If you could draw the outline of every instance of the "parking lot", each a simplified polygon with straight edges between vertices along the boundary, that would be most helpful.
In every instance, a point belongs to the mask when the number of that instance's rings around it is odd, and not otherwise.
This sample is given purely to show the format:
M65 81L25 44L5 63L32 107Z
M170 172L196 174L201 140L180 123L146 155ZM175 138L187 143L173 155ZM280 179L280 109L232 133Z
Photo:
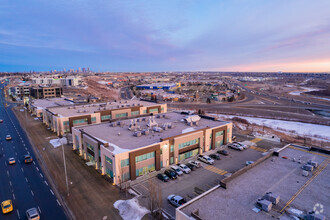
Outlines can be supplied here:
M167 197L172 194L179 195L186 199L188 201L215 186L219 184L219 181L232 173L246 166L246 161L254 161L262 157L265 152L267 152L268 148L266 149L262 146L258 146L251 147L245 150L241 151L234 150L227 147L221 148L228 151L229 155L228 156L220 155L221 160L215 160L214 165L209 165L201 162L201 167L193 171L189 174L184 174L180 176L175 180L171 180L168 182L163 182L155 177L151 179L161 187L163 202L163 209L170 215L174 217L175 215L175 207L167 202ZM133 186L134 189L144 195L148 195L149 191L149 181L145 181ZM191 158L182 163L186 163L190 160L194 160L196 158ZM252 141L260 142L262 141L254 138Z

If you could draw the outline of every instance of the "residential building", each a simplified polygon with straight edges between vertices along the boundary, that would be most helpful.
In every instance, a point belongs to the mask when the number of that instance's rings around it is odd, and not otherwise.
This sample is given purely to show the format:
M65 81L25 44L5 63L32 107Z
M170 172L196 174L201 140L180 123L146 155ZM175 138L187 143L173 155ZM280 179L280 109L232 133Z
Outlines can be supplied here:
M134 180L140 176L145 174L183 161L194 156L198 155L225 144L231 142L232 132L232 122L219 121L215 118L195 115L185 115L175 112L170 112L153 116L139 117L135 119L129 119L106 123L75 127L72 128L73 149L78 151L81 156L93 164L95 168L101 171L103 175L107 175L112 178L115 184L130 180Z
M80 81L81 81L80 77L72 76L68 76L66 77L57 78L49 77L44 77L32 78L32 83L34 84L48 86L78 86Z
M135 87L138 89L142 89L142 90L146 89L150 89L159 90L157 89L169 90L177 87L181 87L181 83L154 83L156 84L151 84L139 85Z
M159 104L155 103L136 100L130 100L128 101L113 102L101 103L93 103L68 106L51 107L47 108L44 112L44 123L60 136L66 133L71 133L73 125L74 126L92 124L96 124L102 122L116 120L120 118L125 118L136 117L140 115L147 115L154 114L163 113L167 112L167 104Z

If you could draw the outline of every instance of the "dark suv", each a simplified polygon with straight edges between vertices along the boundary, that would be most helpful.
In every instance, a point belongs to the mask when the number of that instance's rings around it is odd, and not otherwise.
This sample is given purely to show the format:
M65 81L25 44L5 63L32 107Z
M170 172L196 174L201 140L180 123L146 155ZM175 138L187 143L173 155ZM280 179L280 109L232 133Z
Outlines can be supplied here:
M27 163L31 163L33 161L31 156L29 155L25 155L24 158L24 162Z
M174 171L167 169L169 170L165 170L164 174L165 174L171 179L177 179L177 175Z

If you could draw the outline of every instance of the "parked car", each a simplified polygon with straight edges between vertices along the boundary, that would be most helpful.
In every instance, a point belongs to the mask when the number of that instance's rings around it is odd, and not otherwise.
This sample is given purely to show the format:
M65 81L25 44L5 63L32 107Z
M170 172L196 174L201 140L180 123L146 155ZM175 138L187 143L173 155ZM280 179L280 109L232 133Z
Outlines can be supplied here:
M158 175L157 173L157 178L163 181L164 182L168 182L170 180L168 176L164 174L159 173Z
M208 155L212 158L218 160L220 160L220 156L217 154L210 154L212 155Z
M201 167L201 163L200 162L196 160L196 161L191 160L191 161L188 162L188 163L193 165L197 168Z
M227 146L229 147L236 150L240 150L241 151L245 149L241 146L233 143Z
M9 212L13 211L13 207L12 202L11 200L6 200L1 203L1 207L3 214L9 213Z
M166 175L171 179L177 179L177 175L175 171L168 169L169 170L165 170L164 174L165 172L165 176Z
M218 150L217 153L220 154L227 156L229 155L227 151L225 150Z
M15 158L9 158L8 160L8 164L11 164L9 165L14 164L16 163L16 162Z
M247 145L243 144L240 142L233 142L233 143L238 145L244 148L245 149L249 148L248 147Z
M12 139L11 135L6 135L6 140L9 141L7 140L12 140Z
M180 164L179 167L185 174L189 174L191 171L190 167L189 169L185 164Z
M24 155L24 162L27 163L31 163L33 161L32 157L28 154L26 155Z
M208 156L204 155L205 156L201 155L197 155L199 156L197 158L203 162L208 164L212 164L210 165L214 164L214 160L212 159Z
M40 216L36 208L30 208L32 209L28 209L26 212L26 215L28 220L39 220L40 218Z
M186 163L186 166L192 171L194 171L196 168L196 166L190 163Z
M182 175L183 173L179 167L175 165L172 165L171 168L174 172L175 171L178 176Z
M185 202L186 204L186 200L182 197L178 195L172 195L174 194L168 196L168 202L173 205L173 206L178 207L184 204Z

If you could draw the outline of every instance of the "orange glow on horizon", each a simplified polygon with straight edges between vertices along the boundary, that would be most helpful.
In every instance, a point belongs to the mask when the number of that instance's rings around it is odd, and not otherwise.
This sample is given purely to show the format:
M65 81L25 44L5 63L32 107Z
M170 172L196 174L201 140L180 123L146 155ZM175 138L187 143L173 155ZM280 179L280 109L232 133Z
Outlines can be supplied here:
M263 63L259 63L244 65L240 65L222 68L217 68L217 70L226 71L252 72L276 72L280 71L285 72L330 72L330 59L326 59L328 60L307 61L293 62L277 62L271 63L267 62Z

